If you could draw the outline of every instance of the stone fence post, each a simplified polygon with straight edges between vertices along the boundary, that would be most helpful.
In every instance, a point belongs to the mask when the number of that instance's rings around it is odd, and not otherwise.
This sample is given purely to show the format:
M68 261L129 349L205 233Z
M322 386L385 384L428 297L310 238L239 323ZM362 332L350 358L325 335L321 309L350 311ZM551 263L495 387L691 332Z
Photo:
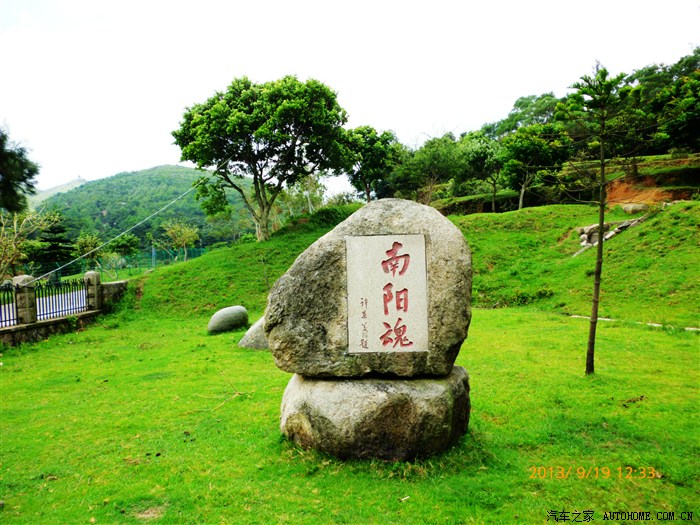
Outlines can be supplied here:
M17 324L28 324L37 322L37 311L36 294L33 282L32 284L33 277L28 275L22 275L12 278L13 285L17 287L16 292Z
M93 271L85 272L84 279L86 286L86 308L88 311L101 309L102 303L101 284L99 272Z

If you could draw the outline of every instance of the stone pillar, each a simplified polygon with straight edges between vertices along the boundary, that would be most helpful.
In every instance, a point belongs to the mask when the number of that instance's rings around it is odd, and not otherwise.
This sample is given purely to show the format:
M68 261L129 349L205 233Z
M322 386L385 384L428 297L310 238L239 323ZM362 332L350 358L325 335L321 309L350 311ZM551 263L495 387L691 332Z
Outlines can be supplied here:
M13 278L13 285L16 286L16 296L17 320L18 324L28 324L37 322L37 308L35 288L32 282L33 277L28 275L21 275Z
M84 279L86 286L86 308L88 311L95 310L100 310L102 305L101 284L99 272L93 271L85 272Z

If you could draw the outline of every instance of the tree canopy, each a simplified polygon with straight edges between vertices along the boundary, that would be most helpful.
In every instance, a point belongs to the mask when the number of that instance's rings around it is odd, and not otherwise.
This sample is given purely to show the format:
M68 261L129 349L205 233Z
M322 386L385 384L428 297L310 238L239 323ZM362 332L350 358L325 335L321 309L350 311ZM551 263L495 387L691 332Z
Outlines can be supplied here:
M354 188L364 193L367 203L371 198L371 193L375 190L376 183L385 178L391 163L395 156L393 145L398 141L392 132L386 131L380 133L371 126L361 126L348 132L348 140L350 153L348 173L349 179Z
M240 193L256 224L258 240L269 239L269 215L273 204L285 184L292 185L300 178L319 171L341 171L345 158L344 125L347 120L346 112L338 104L335 93L321 82L312 79L302 82L292 75L276 81L257 84L245 77L234 80L225 92L219 92L204 102L188 108L185 112L179 129L172 133L176 143L182 150L182 160L194 161L199 168L211 168L214 174L213 183ZM252 191L248 193L239 181L245 177L252 179Z
M11 142L7 132L0 127L0 209L4 209L9 212L18 212L23 210L27 207L26 196L35 193L34 178L39 174L39 166L28 158L26 149Z

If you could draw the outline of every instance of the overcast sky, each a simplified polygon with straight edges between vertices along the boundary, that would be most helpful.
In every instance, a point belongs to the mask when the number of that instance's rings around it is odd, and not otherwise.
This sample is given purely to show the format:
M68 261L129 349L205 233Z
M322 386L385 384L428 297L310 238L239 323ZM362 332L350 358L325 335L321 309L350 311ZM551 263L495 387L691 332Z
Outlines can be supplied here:
M179 162L180 153L171 136L187 106L202 102L242 75L260 83L292 74L300 79L315 78L331 87L350 116L349 128L367 124L381 130L392 129L406 145L418 146L431 137L479 129L482 124L506 117L517 97L551 92L560 97L584 74L591 74L597 60L614 74L627 73L654 63L673 64L700 44L700 0L490 0L486 1L340 0L194 0L0 0L0 123L41 167L37 187L44 189L81 177L89 180Z

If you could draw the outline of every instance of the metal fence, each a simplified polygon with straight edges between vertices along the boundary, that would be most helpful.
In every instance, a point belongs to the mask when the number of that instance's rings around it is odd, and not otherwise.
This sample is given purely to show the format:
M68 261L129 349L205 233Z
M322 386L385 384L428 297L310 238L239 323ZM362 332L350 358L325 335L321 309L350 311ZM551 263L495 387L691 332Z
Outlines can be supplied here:
M22 271L28 275L44 275L51 272L50 280L55 280L75 275L81 275L88 271L96 271L100 272L102 280L116 279L140 274L147 270L151 270L198 257L207 252L207 248L189 248L185 254L184 250L157 250L152 248L130 256L122 256L115 254L109 254L93 259L81 259L70 264L66 261L40 264L30 263L23 265Z
M37 319L42 320L57 317L63 317L81 312L86 310L86 301L87 291L86 282L80 278L72 280L40 282L35 285L37 312Z
M17 316L15 287L10 283L0 285L0 327L12 326L17 324Z

